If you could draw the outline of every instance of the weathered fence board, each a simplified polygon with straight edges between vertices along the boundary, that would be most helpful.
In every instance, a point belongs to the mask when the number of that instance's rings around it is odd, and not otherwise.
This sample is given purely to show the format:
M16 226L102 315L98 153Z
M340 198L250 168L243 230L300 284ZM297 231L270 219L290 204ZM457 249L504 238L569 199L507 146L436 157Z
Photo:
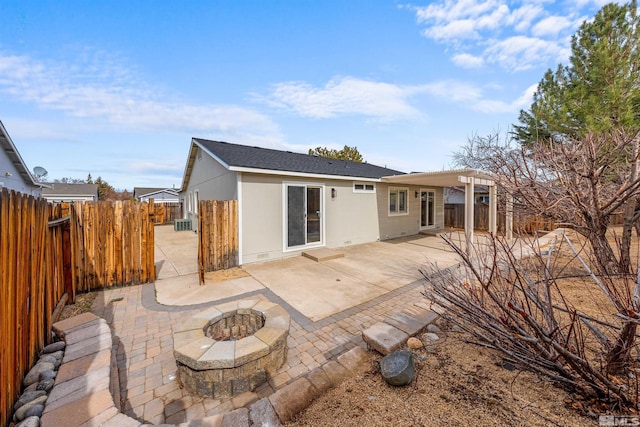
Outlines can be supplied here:
M60 217L60 209L55 209L44 200L2 189L0 193L0 382L0 423L5 426L9 423L13 405L20 392L23 376L32 365L41 349L48 341L53 308L64 292L64 257L61 251L57 254L63 238L61 223L49 228L49 220Z
M536 217L519 213L516 207L513 217L513 230L530 234L540 230L551 230L556 227L552 222ZM448 228L464 228L464 204L445 204L444 211L444 225ZM487 204L479 203L474 204L474 228L477 230L488 230L489 214L489 208ZM503 212L498 212L498 231L504 231L505 223L505 216Z
M231 268L238 265L238 222L237 201L233 200L200 200L198 210L198 232L199 238L198 255L200 279L200 283L204 284L204 274L207 272Z
M40 351L48 343L54 310L64 293L72 303L76 293L107 287L143 283L155 280L153 207L145 203L131 202L97 202L50 204L44 200L2 189L0 193L0 385L0 426L8 426L14 403L20 393L23 376L31 367Z
M175 219L182 219L182 207L181 203L154 203L154 212L153 221L156 225L173 224Z

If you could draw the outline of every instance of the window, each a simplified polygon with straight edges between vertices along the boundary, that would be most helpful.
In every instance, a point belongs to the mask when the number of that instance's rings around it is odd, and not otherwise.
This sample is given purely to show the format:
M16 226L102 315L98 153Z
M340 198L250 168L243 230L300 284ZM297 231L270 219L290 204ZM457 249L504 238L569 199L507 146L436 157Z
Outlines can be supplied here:
M194 207L193 211L197 216L198 212L198 206L199 196L199 192L198 190L194 190Z
M390 188L389 191L389 215L398 214L408 214L408 189Z
M489 196L487 195L481 195L483 196L478 196L476 200L476 203L483 203L488 204L489 202Z
M362 183L354 183L353 190L354 193L375 193L375 186L374 184Z

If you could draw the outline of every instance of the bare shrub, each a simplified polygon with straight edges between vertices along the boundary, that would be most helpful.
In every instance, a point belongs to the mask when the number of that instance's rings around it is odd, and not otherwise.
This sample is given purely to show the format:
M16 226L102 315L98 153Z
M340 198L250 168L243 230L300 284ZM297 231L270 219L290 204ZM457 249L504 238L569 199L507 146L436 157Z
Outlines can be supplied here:
M625 274L600 276L592 272L585 258L585 246L575 247L564 234L558 232L552 240L549 248L543 251L535 241L520 239L512 243L490 235L480 244L472 245L469 254L445 235L445 240L462 260L460 268L446 272L439 271L435 265L424 268L422 272L429 285L424 296L445 309L444 317L470 333L482 344L498 350L519 367L540 373L554 381L573 388L584 394L612 400L624 407L637 407L639 387L636 368L637 347L635 340L639 286L635 276ZM590 295L590 310L562 289L565 280L577 277L584 280L584 295Z

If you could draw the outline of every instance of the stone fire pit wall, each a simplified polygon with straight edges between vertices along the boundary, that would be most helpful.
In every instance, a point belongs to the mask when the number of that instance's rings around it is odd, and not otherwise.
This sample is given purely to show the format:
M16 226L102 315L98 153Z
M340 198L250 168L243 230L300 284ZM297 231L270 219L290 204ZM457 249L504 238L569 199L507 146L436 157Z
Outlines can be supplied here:
M267 376L272 374L285 362L290 322L290 316L282 307L269 301L253 300L240 300L211 307L190 318L173 334L174 344L174 353L178 369L178 381L188 391L203 397L221 398L234 396L247 391L251 391L267 381ZM212 338L221 335L248 335L236 340L217 341Z

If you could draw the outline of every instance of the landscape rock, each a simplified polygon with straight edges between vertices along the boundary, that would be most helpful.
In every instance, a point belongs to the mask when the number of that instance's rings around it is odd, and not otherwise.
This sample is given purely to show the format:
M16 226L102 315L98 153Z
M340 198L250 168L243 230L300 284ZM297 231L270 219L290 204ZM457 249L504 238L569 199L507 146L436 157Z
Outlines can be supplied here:
M15 411L14 416L14 421L21 421L25 419L27 412L33 407L37 405L44 405L47 399L46 395L37 398L23 405L17 410Z
M413 350L423 348L424 346L422 342L418 339L414 337L412 337L408 339L407 344L408 348Z
M60 350L61 351L52 352L54 353L49 353L49 355L55 358L60 361L62 361L64 355L64 351Z
M47 378L40 381L39 382L35 390L39 390L44 391L48 394L52 389L55 383L55 379L49 378Z
M437 341L440 339L438 335L434 333L430 332L428 332L422 335L422 336L425 340L432 341Z
M31 417L26 418L21 422L14 427L40 427L40 418L35 416L31 416Z
M44 404L36 404L28 409L25 413L25 415L24 413L25 419L32 417L41 417L44 410Z
M400 350L391 353L383 358L380 363L381 373L387 383L394 386L404 386L410 384L413 380L415 376L415 370L412 353L407 350Z
M43 370L45 371L41 371L39 377L39 381L42 381L48 379L55 379L57 374L56 371L52 370Z
M47 362L39 362L28 372L23 381L23 386L28 386L39 381L39 376L42 371L49 370L55 370L55 365L51 363Z
M27 403L34 400L38 398L46 395L46 392L45 392L41 390L33 390L35 391L30 391L24 392L16 402L14 405L14 410L16 410Z
M59 341L50 344L45 347L42 351L43 354L48 354L56 352L62 350L64 350L67 344L63 341Z
M33 391L37 390L38 382L36 382L28 386L24 389L23 393L25 393L29 391Z
M56 358L53 354L44 354L39 358L39 362L48 362L54 364L54 365L62 359L60 359Z
M442 331L438 326L434 324L431 324L427 326L427 331L433 333L441 333Z

